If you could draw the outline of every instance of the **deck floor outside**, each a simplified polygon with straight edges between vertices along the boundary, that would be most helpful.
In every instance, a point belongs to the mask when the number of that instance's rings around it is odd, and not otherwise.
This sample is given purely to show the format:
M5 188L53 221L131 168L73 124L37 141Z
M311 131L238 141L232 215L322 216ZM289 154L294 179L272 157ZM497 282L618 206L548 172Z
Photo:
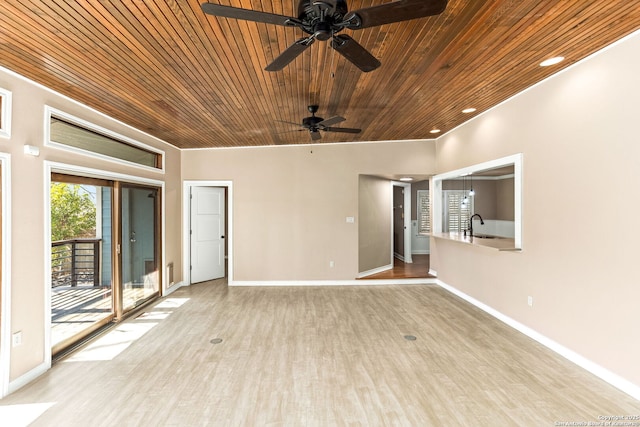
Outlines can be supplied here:
M95 286L78 286L74 287L57 287L52 289L51 308L51 342L53 346L84 331L88 327L112 315L113 309L111 287ZM123 297L126 307L133 307L139 301L153 294L153 289L146 287L128 285L123 292Z

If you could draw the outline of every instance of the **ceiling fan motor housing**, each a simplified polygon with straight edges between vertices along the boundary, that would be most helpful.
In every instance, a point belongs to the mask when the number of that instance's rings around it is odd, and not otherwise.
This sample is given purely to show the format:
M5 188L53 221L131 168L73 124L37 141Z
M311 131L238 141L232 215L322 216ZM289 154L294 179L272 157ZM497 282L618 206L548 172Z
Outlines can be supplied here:
M318 123L322 122L324 119L320 117L312 116L304 118L302 122L304 127L306 127L310 129L317 129L318 127Z
M223 5L207 2L201 5L203 11L207 14L211 15L298 28L310 35L296 41L273 60L264 70L269 71L279 71L294 60L311 46L317 40L325 41L332 39L330 46L350 62L364 72L370 72L381 66L380 61L354 39L345 34L336 35L345 28L355 30L426 17L442 13L447 6L448 0L397 0L349 11L346 0L298 0L297 18L268 12Z
M298 18L304 25L302 29L306 32L313 35L317 40L325 41L329 39L336 33L344 28L344 26L335 24L342 22L344 16L348 11L345 0L301 0L298 9Z
M332 28L330 23L319 21L313 25L313 34L317 40L325 41L331 38L332 34Z

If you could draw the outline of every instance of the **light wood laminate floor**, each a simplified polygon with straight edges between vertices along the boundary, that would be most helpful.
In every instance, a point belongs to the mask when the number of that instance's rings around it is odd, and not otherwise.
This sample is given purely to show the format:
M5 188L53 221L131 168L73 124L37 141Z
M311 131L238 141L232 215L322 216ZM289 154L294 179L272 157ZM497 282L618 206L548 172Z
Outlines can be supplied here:
M640 403L492 317L435 285L228 288L223 280L181 288L136 318L129 319L87 348L58 363L37 380L0 401L0 424L7 425L4 415L20 407L42 412L32 426L442 426L554 426L561 422L599 422L599 416L640 414Z

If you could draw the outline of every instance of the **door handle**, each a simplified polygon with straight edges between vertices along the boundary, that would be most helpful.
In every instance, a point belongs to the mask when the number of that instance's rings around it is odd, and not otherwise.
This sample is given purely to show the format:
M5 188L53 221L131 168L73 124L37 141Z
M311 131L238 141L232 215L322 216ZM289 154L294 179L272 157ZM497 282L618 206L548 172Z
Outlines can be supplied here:
M224 239L226 237L223 235L222 234L221 239Z

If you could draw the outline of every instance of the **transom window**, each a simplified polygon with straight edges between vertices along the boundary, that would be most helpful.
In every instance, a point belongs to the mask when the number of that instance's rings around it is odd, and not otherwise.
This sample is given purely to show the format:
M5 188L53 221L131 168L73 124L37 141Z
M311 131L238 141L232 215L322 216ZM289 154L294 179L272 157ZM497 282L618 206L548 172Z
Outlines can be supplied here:
M80 151L104 158L114 159L141 166L157 169L163 169L163 153L144 145L117 134L71 117L63 113L50 110L49 115L49 143L58 147Z

